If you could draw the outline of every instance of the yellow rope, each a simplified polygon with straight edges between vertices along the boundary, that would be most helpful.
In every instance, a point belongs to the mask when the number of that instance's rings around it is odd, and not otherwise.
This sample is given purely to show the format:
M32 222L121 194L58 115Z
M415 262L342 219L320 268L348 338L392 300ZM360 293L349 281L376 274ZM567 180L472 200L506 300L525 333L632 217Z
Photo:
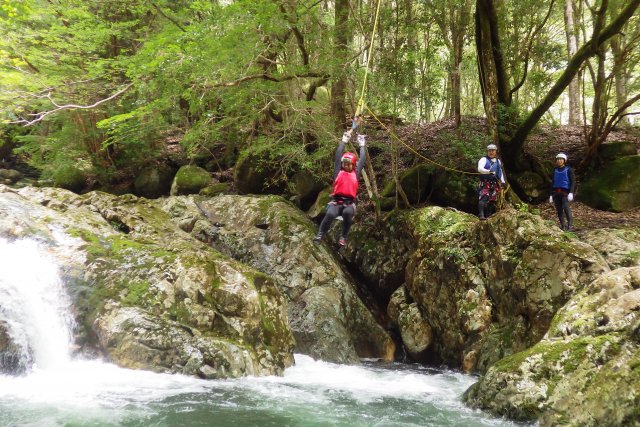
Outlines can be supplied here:
M379 14L380 10L381 0L378 0L374 22L373 30L371 34L369 46L369 53L365 69L365 73L362 86L360 98L357 105L355 116L357 116L362 112L364 105L364 100L366 91L366 87L370 64L373 58L373 52L374 40L376 32L379 19Z
M408 150L412 152L421 158L433 164L446 170L450 170L464 174L473 175L482 175L478 172L474 172L464 171L453 168L447 166L430 159L420 153L412 147L403 141L391 130L376 116L370 108L366 107L367 110L382 127L397 141L401 144L405 146Z

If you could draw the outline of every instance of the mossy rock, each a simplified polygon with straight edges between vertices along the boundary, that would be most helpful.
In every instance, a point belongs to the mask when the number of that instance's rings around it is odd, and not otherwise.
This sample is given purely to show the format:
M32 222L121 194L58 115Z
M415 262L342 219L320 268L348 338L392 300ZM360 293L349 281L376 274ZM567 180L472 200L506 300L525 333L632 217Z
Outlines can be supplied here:
M171 195L179 195L198 194L200 191L211 183L211 177L207 171L197 166L188 165L186 166L182 166L178 171L173 181L171 189Z
M432 182L432 177L434 173L434 168L426 164L421 164L404 171L398 178L399 182L407 197L408 201L413 205L425 200L428 195ZM381 194L382 198L395 197L396 186L394 180L390 180L385 185Z
M332 190L332 187L327 187L321 191L316 198L316 200L306 213L311 219L315 219L319 217L325 213L327 208L327 204L329 203Z
M199 191L199 195L204 196L212 197L217 195L226 193L229 191L230 187L229 183L217 183L208 186Z
M64 166L57 169L53 174L53 182L54 186L66 189L79 194L86 186L86 177L84 172L80 169L72 165Z
M623 157L636 155L638 151L635 143L630 141L618 141L612 142L604 143L598 146L598 155L602 161L612 161Z
M143 169L137 177L134 183L134 193L139 196L152 199L168 194L171 188L174 172L171 168L164 166L150 166Z
M518 174L514 174L509 177L511 185L512 185L519 190L519 194L528 202L540 202L548 197L550 189L550 184L549 180L534 172L530 171L526 171Z
M590 206L597 209L618 212L622 212L630 210L640 206L640 187L638 184L640 181L640 156L634 155L620 158L611 162L607 163L584 182L580 188L580 199Z
M454 171L444 171L435 176L433 183L433 189L430 199L439 205L447 207L452 207L470 213L477 213L477 180L475 176L464 174Z
M325 185L321 180L308 171L299 171L294 175L292 180L294 185L295 194L295 198L298 202L298 204L302 210L306 210L313 204L317 197L318 193L322 190Z
M234 169L234 182L237 189L240 194L278 194L284 189L284 185L275 183L272 178L278 174L278 170L271 166L276 163L268 163L259 157L254 155L249 154L239 158Z

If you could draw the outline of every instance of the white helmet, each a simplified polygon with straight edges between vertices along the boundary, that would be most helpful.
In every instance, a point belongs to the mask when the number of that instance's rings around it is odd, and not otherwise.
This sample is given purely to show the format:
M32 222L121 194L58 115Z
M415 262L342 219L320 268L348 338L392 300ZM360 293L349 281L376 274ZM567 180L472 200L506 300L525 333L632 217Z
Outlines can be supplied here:
M567 159L567 155L563 153L559 153L556 155L556 159L563 159L566 163Z
M487 151L490 150L497 150L497 146L495 144L491 144L486 147Z

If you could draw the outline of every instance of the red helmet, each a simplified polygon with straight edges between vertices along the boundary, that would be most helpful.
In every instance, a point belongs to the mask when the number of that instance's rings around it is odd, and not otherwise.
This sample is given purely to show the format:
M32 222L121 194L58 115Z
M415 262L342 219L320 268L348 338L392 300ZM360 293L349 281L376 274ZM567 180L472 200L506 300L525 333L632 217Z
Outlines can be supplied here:
M342 155L341 161L342 163L350 161L354 167L355 167L357 160L357 156L353 153L347 152Z

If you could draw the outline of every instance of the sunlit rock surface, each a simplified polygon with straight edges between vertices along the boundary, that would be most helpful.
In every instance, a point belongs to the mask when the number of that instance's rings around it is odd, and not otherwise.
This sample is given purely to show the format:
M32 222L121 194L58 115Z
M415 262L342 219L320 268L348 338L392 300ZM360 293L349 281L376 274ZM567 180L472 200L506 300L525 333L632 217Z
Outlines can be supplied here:
M277 196L234 196L228 195L209 198L192 197L165 199L163 208L186 230L229 256L273 277L287 301L288 318L296 341L296 351L323 360L338 362L356 362L364 356L392 360L395 349L394 342L359 298L355 284L326 246L313 244L315 229L307 217L292 204Z
M96 191L80 197L65 190L26 188L16 191L0 186L0 235L9 238L34 238L46 245L57 259L73 300L79 325L77 341L85 347L95 346L115 363L121 366L167 372L177 372L209 378L279 374L292 363L293 340L287 321L284 300L273 279L223 255L185 232L155 202L131 196L118 197Z
M575 295L556 315L545 338L531 348L500 360L466 394L467 403L512 418L527 420L539 419L541 425L595 426L608 425L637 425L640 420L640 267L618 269L603 275Z

